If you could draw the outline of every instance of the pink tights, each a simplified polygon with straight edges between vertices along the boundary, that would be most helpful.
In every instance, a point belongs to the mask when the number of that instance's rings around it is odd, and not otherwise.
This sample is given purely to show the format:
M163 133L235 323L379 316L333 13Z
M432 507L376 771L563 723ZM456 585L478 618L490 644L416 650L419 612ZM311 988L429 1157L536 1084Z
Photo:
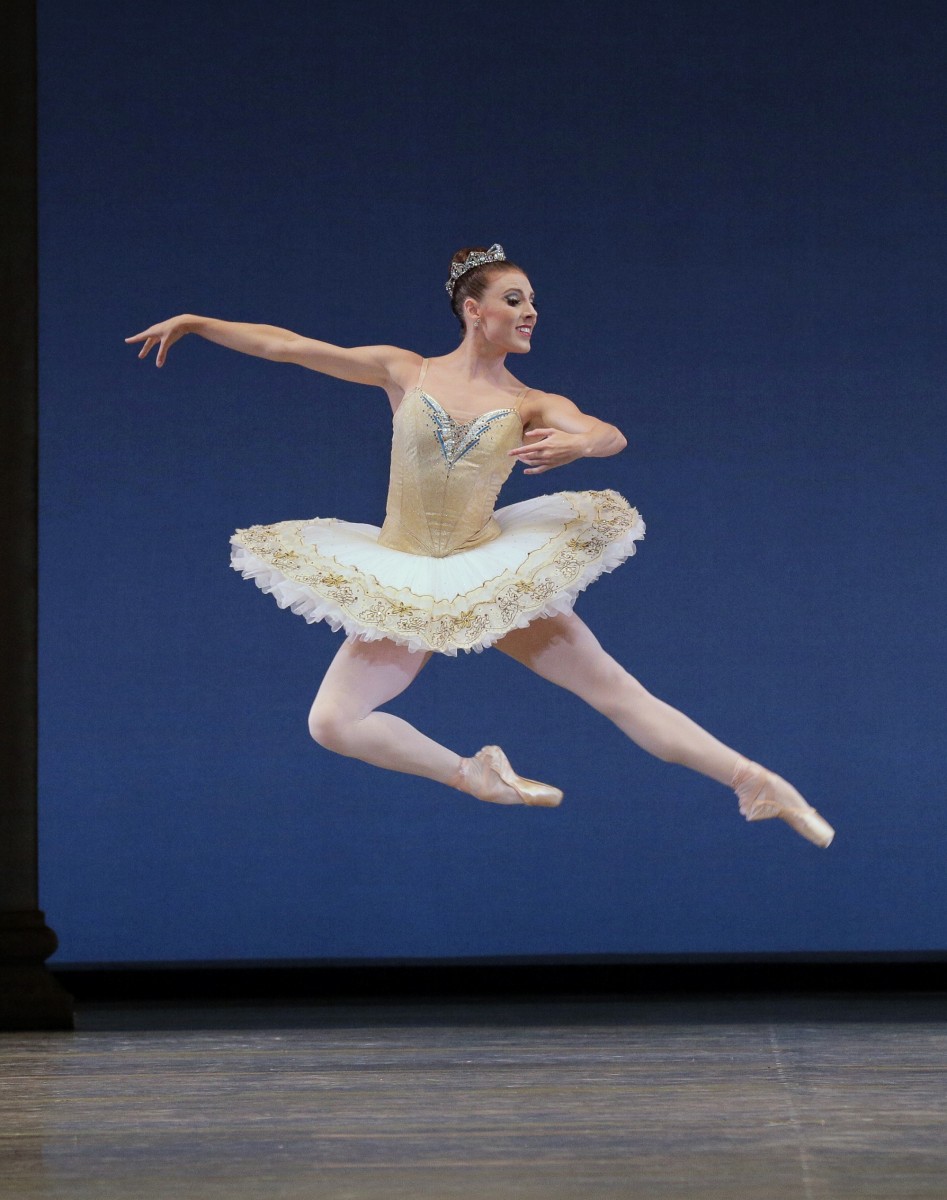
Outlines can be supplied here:
M654 696L607 654L587 626L573 612L535 621L524 629L511 632L495 646L544 678L576 694L610 720L641 748L663 760L683 765L726 785L731 784L740 756L680 712ZM429 659L431 654L412 652L386 639L371 643L347 638L330 665L310 711L309 726L312 737L325 748L381 767L449 783L456 779L462 756L425 736L403 719L377 710L404 691Z

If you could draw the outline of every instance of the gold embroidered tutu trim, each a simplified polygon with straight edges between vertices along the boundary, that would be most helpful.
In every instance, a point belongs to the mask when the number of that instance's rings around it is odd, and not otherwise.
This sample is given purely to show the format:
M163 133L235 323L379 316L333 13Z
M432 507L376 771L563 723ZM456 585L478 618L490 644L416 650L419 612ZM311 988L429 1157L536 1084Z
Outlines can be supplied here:
M427 558L377 545L378 527L329 519L290 521L238 530L232 538L232 567L309 622L325 620L332 628L366 640L387 638L415 650L456 655L458 650L479 651L534 620L571 609L579 592L633 554L646 529L641 517L618 492L608 490L540 496L496 511L502 533L493 542L444 558Z

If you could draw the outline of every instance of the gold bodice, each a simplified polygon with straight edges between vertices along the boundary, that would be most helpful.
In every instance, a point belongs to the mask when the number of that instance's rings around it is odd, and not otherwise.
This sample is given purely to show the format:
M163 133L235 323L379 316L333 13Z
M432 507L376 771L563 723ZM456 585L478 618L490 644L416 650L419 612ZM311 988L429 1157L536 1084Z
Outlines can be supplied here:
M516 460L507 452L522 443L523 428L517 408L527 388L514 400L514 406L481 414L464 423L453 417L421 387L427 364L426 360L417 385L406 393L394 415L390 478L386 516L378 541L383 546L419 555L443 557L490 542L501 532L493 516L497 496Z

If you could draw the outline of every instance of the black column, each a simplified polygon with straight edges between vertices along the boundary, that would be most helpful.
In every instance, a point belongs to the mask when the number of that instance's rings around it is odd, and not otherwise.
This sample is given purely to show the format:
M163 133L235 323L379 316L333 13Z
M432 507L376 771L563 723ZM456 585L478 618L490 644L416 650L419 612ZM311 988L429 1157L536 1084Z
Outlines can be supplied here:
M0 381L0 545L5 565L4 583L0 590L0 1029L72 1029L72 1001L46 968L45 959L56 949L57 939L38 908L36 751L37 747L37 421L38 403L37 342L36 22L33 0L7 0L0 43L0 132L5 145L4 168L0 175Z

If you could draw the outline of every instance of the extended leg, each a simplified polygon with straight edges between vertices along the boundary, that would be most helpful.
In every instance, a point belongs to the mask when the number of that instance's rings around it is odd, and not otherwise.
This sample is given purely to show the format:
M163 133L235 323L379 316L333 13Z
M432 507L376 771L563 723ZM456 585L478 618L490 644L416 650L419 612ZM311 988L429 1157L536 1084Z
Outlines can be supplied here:
M588 627L573 612L535 621L524 629L514 631L497 643L497 647L541 676L573 692L611 720L640 747L663 760L686 766L729 786L741 757L676 709L651 694L613 658L607 654Z
M828 846L835 832L787 781L739 755L677 710L652 695L603 649L589 629L573 612L533 622L526 629L513 631L496 646L543 677L573 692L611 720L639 746L663 760L682 764L736 790L742 814L751 820L779 817L816 845Z

